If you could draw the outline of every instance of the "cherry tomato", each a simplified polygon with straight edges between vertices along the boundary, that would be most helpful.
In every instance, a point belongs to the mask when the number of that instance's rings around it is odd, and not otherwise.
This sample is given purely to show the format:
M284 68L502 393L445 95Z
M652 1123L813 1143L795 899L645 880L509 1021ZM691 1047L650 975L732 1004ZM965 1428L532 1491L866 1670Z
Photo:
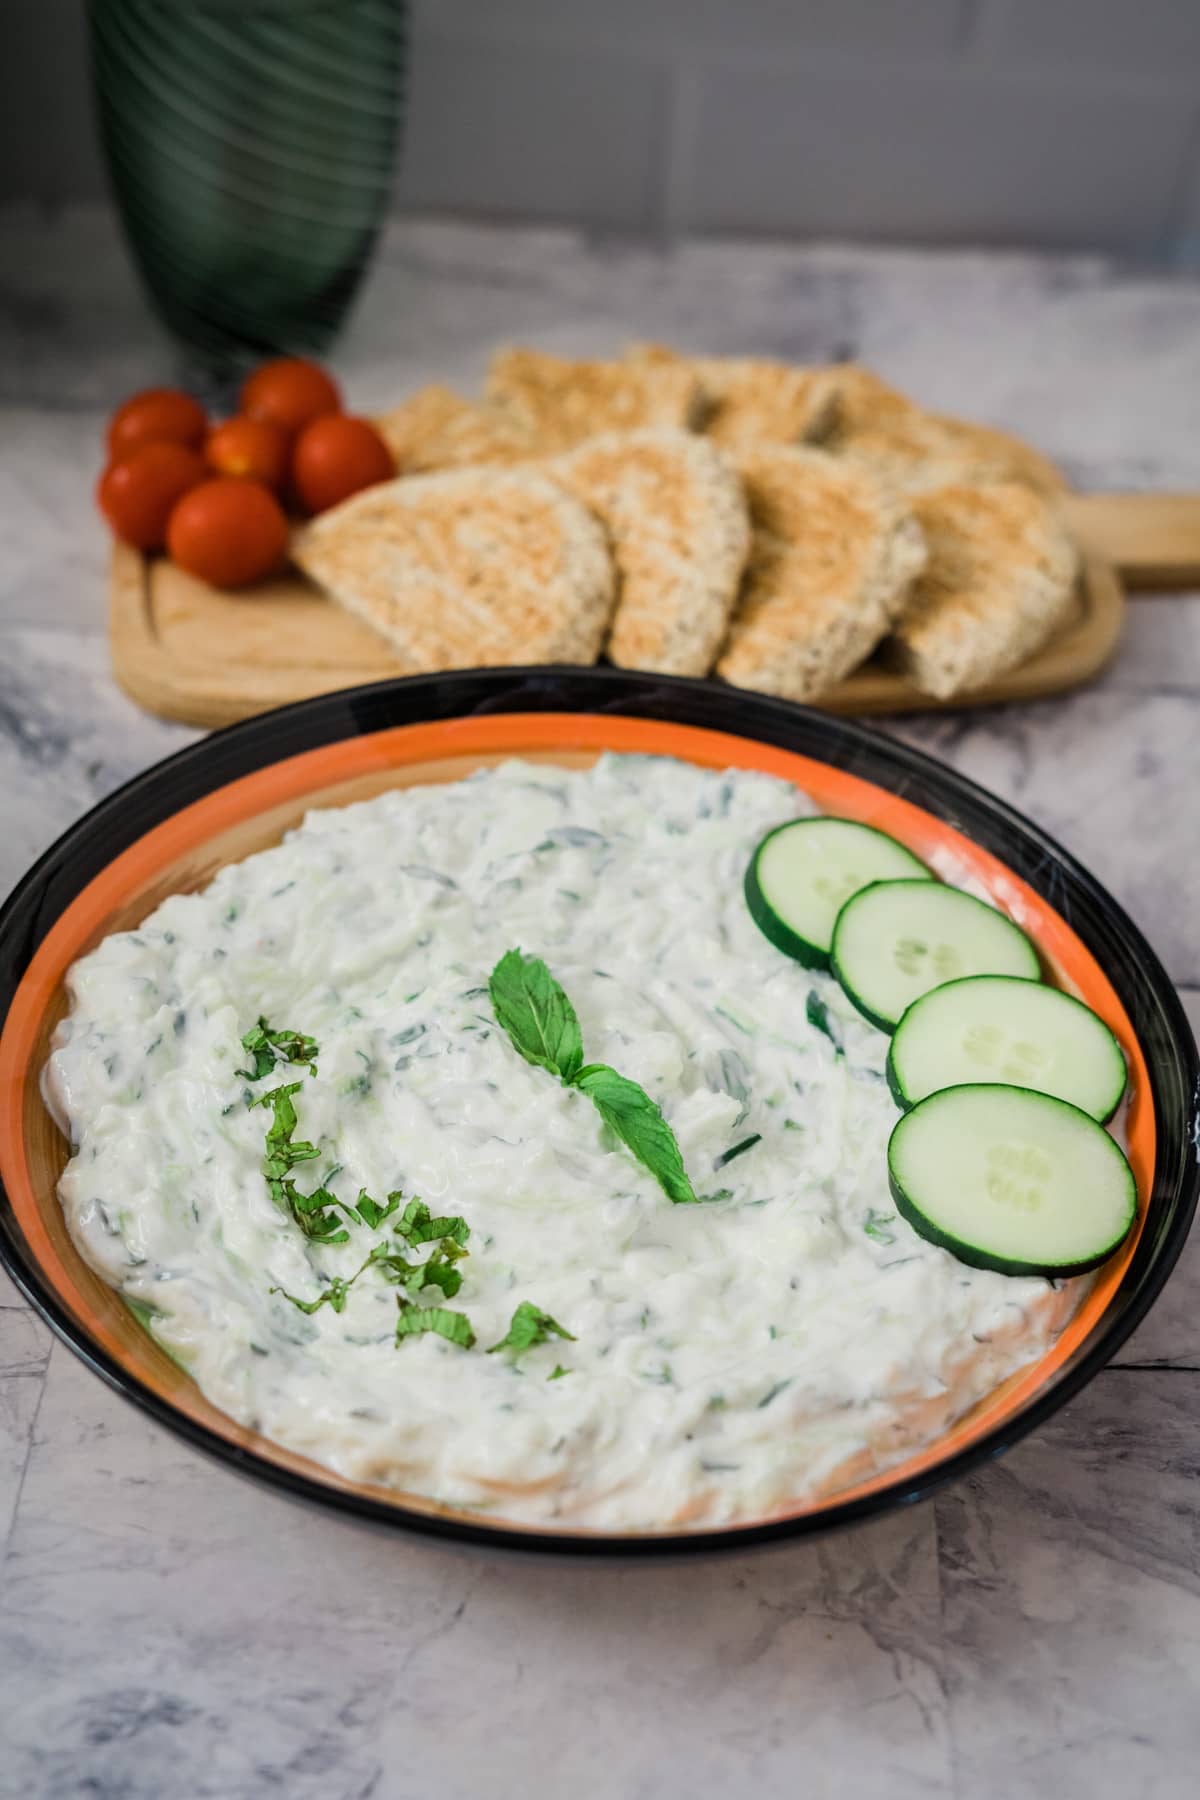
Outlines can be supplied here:
M309 512L321 512L364 488L395 476L395 464L390 451L377 430L364 419L337 415L316 419L304 428L296 442L292 465L293 481L301 501Z
M283 558L288 538L288 525L279 503L267 487L253 479L226 476L207 480L184 496L171 514L167 534L168 551L178 566L202 580L223 588L241 587L270 573Z
M289 436L282 427L267 420L238 416L216 426L209 434L205 447L205 457L211 468L222 475L255 478L278 492L286 479L289 455Z
M163 548L169 518L180 497L205 480L206 470L203 461L195 451L182 444L167 441L145 443L106 469L97 486L97 501L112 530L123 541L145 552Z
M107 433L107 444L111 460L115 461L147 442L166 441L181 443L198 450L202 445L207 427L207 417L199 403L182 391L168 388L152 388L133 394L111 417Z
M315 417L341 412L341 399L338 387L327 373L314 363L300 358L282 358L266 363L248 377L241 390L241 411L252 418L268 420L279 425L293 435Z

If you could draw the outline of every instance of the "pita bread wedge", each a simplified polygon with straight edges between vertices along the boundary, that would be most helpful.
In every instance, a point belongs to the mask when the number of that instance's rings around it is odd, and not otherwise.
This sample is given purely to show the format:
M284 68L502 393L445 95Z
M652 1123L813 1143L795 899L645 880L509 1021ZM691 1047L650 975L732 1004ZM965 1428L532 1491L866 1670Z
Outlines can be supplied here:
M867 657L903 612L913 582L925 563L925 547L919 527L903 503L886 494L866 471L816 449L765 446L741 452L736 460L750 507L752 538L749 563L727 642L716 672L733 684L799 700L813 698L843 678Z
M1064 491L1064 477L1045 457L1018 438L995 428L924 410L868 370L855 364L835 365L827 371L834 392L832 425L823 447L856 460L899 494L916 494L959 483L1021 482L1046 496Z
M864 428L837 438L838 452L865 467L897 493L916 496L948 486L1019 482L1046 497L1061 493L1066 485L1059 471L1036 451L1002 431L936 415L917 412L902 424Z
M733 467L711 443L683 431L648 431L603 434L546 466L549 473L595 513L607 530L618 577L618 596L607 651L618 666L687 675L707 675L725 635L749 547L749 524L741 484Z
M889 647L889 660L924 692L942 699L983 685L1027 659L1068 622L1075 608L1076 552L1051 506L1026 486L1014 483L978 487L959 485L914 498L913 510L925 534L930 556Z
M607 432L654 428L689 429L700 417L703 399L699 382L687 367L612 361L572 361L522 348L505 348L493 354L486 383L487 400L517 433L527 436L544 456L566 452L591 437Z
M901 427L922 410L904 394L863 365L849 362L822 366L821 371L833 387L835 398L835 420L830 442L837 442L853 433L869 428Z
M935 413L928 415L936 428L943 432L956 453L961 454L972 468L974 480L1016 481L1051 499L1066 492L1068 484L1062 472L1053 462L1020 438L1001 429Z
M766 359L703 356L684 358L664 345L637 345L626 352L628 360L660 365L671 364L689 367L702 385L705 405L702 431L726 450L760 442L788 443L819 442L833 426L836 414L837 386L828 369L797 366Z
M404 403L376 420L376 425L392 453L402 474L409 475L441 469L491 463L514 463L531 455L526 439L501 417L486 408L470 402L442 384L430 384L411 395Z
M293 547L293 560L332 597L391 642L407 673L476 666L550 662L590 663L598 656L615 597L614 571L602 527L578 501L542 474L530 470L470 469L401 479L369 488L311 522Z

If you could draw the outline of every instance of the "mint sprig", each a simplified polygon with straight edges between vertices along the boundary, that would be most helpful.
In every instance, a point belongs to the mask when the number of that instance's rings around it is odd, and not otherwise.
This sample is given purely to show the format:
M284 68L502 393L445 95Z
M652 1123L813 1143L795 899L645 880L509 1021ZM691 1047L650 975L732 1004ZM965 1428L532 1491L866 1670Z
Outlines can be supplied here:
M576 1088L592 1100L602 1118L653 1177L673 1203L692 1203L698 1198L686 1171L676 1138L657 1103L639 1085L604 1064L583 1065L582 1033L572 1003L543 960L512 948L499 960L489 979L489 992L496 1017L520 1055L532 1064L558 1076L565 1086Z

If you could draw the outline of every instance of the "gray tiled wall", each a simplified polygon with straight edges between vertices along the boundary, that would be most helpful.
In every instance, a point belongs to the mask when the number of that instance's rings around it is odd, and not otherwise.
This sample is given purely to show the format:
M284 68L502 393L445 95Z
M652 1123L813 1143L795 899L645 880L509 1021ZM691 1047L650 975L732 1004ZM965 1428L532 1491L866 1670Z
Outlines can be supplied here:
M408 208L577 222L596 229L665 235L688 229L892 239L1088 246L1200 264L1200 0L412 0L412 56L407 140L396 200ZM103 190L86 104L79 0L0 0L0 196L54 200Z

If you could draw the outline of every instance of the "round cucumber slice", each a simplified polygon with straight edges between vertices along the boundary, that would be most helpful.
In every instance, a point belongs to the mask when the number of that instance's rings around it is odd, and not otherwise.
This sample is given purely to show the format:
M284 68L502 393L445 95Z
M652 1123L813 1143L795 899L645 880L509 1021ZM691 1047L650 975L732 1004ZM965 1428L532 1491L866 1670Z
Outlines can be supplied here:
M1093 1118L1065 1101L1028 1090L985 1083L942 1090L921 1101L897 1122L888 1145L889 1180L899 1213L921 1235L971 1266L1014 1275L1069 1276L1100 1266L1120 1245L1135 1222L1137 1189L1130 1166L1117 1144Z
M902 1016L890 1044L887 1062L888 1081L897 1103L906 1110L936 1091L967 1084L986 1083L1033 1089L1075 1105L1102 1124L1114 1115L1126 1087L1126 1065L1115 1036L1090 1008L1068 994L1018 977L983 975L948 982L915 1001Z
M839 911L848 898L872 882L905 878L933 881L932 873L900 843L879 830L848 820L824 816L791 821L773 830L759 843L745 874L745 894L750 913L760 929L777 948L810 968L827 968L833 928Z
M830 967L852 1003L871 1023L891 1032L907 1008L924 994L946 982L970 975L1002 974L1037 982L1041 973L1036 949L1023 932L1004 915L963 891L933 882L903 880L874 883L850 899L838 913L831 946Z

